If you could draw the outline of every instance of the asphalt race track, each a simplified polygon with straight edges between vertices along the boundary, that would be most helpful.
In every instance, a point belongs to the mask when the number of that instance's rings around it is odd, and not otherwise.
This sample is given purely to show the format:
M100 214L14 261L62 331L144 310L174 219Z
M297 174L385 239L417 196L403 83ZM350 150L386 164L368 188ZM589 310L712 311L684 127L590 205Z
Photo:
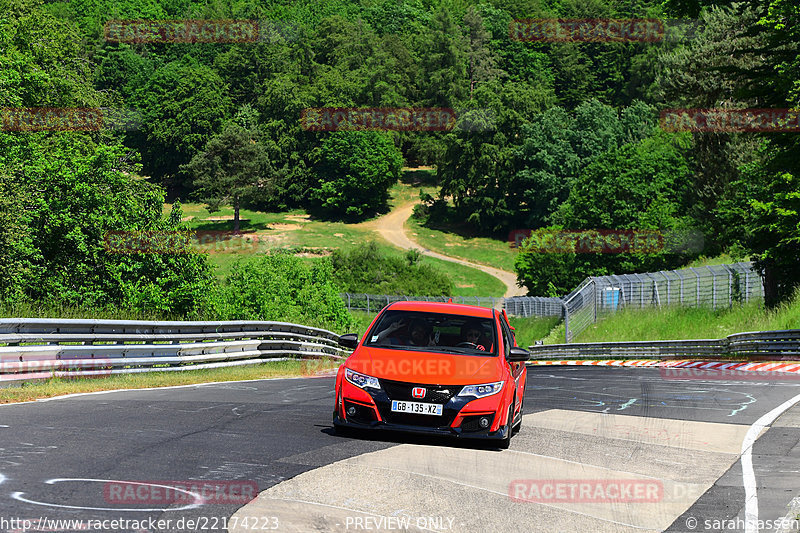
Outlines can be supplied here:
M800 381L777 381L673 379L656 369L593 367L531 367L522 429L505 452L465 442L384 434L351 439L332 434L333 378L252 381L85 395L0 407L0 531L254 531L540 531L548 533L586 531L799 531L787 527L788 504L800 495L800 407L782 405L800 395ZM167 488L199 486L212 480L259 495L250 504L225 500L236 492L198 496ZM744 461L740 460L743 442L759 437ZM129 499L120 489L143 488Z

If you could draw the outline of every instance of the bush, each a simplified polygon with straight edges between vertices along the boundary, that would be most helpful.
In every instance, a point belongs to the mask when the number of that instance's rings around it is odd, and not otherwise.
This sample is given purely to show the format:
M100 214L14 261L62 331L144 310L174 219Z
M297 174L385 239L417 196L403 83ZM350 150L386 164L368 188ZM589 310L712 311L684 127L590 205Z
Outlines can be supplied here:
M5 153L20 151L7 161L0 152L0 164L7 168L0 176L0 193L13 190L13 195L5 196L0 234L0 298L8 302L39 301L51 306L77 306L102 309L110 307L183 316L197 313L205 307L213 277L207 258L184 249L166 253L131 253L106 246L111 233L167 236L184 229L178 203L168 217L162 216L164 190L147 182L131 177L122 161L128 151L120 146L97 145L83 136L65 134L48 138L27 137L19 140L4 135L0 140Z
M428 265L420 264L421 254L415 250L411 250L402 255L391 255L380 250L376 243L372 242L349 251L334 250L332 257L334 279L348 292L374 294L428 296L450 296L454 288L453 283L447 275Z
M293 322L330 329L336 331L344 331L352 327L352 319L340 295L341 290L333 281L333 269L329 258L321 258L309 266L299 258L283 252L239 260L216 293L215 312L220 320L263 320Z
M541 228L542 233L581 230L643 230L661 233L664 237L663 248L643 248L635 253L576 253L547 250L526 250L530 240L523 242L515 266L518 276L533 295L545 295L551 282L561 294L571 291L585 277L675 269L691 261L698 254L692 245L681 249L680 244L692 244L693 229L691 218L684 214L689 210L689 186L691 172L685 156L690 140L689 136L658 133L641 141L624 145L601 155L583 170L573 183L568 200L560 205L553 216L561 225Z
M322 144L318 154L318 162L315 168L318 181L310 193L311 206L320 214L328 218L351 220L363 219L387 206L389 195L389 188L398 181L403 162L402 155L388 136L375 132L353 131L331 133Z

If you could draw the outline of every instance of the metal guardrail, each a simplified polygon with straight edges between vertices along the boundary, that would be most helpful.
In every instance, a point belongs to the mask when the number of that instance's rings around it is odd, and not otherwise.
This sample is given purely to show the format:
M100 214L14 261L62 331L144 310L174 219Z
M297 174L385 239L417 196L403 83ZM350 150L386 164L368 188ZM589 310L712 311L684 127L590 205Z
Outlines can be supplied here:
M532 360L561 359L611 359L635 357L639 359L654 358L688 358L705 359L738 358L781 360L800 358L800 329L772 331L739 333L720 339L647 341L579 343L529 346Z
M338 335L326 330L282 322L236 321L214 322L165 322L65 319L13 319L0 319L0 381L8 381L55 377L77 377L153 371L179 371L263 363L268 360L323 357L337 359L347 356L350 352L338 346Z

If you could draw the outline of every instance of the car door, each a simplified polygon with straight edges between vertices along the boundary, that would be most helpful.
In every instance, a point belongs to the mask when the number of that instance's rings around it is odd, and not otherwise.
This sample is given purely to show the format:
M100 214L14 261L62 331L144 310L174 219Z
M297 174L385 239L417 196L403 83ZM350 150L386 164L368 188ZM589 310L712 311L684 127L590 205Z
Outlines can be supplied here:
M522 379L525 368L525 362L508 362L507 360L511 347L516 346L516 342L515 337L503 313L500 317L501 332L503 339L503 346L504 356L509 367L511 373L515 381L516 398L516 402L514 410L516 414L521 405L525 386L524 379Z

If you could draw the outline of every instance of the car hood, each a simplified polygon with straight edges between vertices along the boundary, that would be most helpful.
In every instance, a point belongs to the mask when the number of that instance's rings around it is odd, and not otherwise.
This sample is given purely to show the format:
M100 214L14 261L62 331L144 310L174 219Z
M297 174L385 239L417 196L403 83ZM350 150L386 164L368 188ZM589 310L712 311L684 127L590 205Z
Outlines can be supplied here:
M412 350L376 348L361 346L348 360L346 366L358 372L382 379L424 384L455 385L477 384L500 381L503 375L501 359L496 356L478 356L410 351Z

